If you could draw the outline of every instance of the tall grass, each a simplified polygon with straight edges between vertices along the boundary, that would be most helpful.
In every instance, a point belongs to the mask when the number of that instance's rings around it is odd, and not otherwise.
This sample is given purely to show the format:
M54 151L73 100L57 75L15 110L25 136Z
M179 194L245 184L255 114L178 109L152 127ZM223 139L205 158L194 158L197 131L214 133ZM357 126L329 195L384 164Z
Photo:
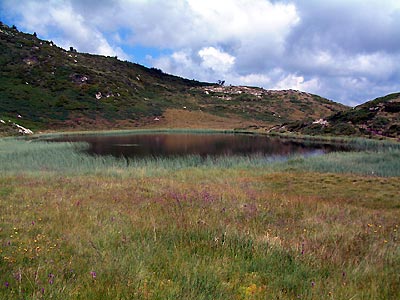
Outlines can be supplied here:
M300 135L294 134L274 133L270 133L269 136L275 136L280 138L285 139L302 142L306 144L341 145L345 146L348 150L359 151L375 151L396 150L400 150L400 143L393 140L384 140L370 139L359 137L333 136L320 136Z
M389 177L400 176L400 150L388 150L384 151L373 151L351 152L334 152L326 154L322 156L317 156L304 158L300 157L290 159L284 163L279 165L281 170L292 171L309 171L325 173L345 173L366 175L373 176Z
M213 169L198 173L191 169L182 169L173 175L141 178L117 178L106 176L58 176L46 177L16 176L0 177L1 212L0 227L0 299L251 299L398 299L400 283L398 275L400 260L398 233L399 209L385 201L379 209L372 204L380 200L383 188L388 198L395 198L399 181L393 178L372 181L367 178L322 174L309 174L305 177L283 173L259 174L251 169L228 173Z

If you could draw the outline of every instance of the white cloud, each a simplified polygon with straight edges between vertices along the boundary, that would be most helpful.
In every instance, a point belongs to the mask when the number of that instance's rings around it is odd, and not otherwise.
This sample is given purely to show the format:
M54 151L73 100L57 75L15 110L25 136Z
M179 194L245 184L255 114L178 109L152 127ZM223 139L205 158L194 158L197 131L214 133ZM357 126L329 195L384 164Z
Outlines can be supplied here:
M161 0L151 1L128 1L119 0L116 5L120 7L119 11L112 10L114 17L106 12L104 18L108 25L110 19L131 31L130 42L148 46L165 47L176 50L186 48L198 49L211 45L220 45L222 49L224 44L228 44L231 49L250 46L246 42L256 42L269 43L271 51L276 51L283 46L286 35L290 32L290 28L300 20L297 15L296 8L293 4L285 4L275 3L265 0L227 0L223 1L195 0L187 0L165 1Z
M232 76L233 75L230 76L229 81L236 85L248 85L261 87L266 86L271 86L271 77L265 74L258 74L252 73L252 74Z
M263 43L268 42L273 46L281 47L286 34L291 31L289 29L299 21L295 6L291 4L286 4L274 3L263 0L246 1L240 0L230 0L222 1L204 0L200 1L194 0L188 0L192 15L194 16L196 24L199 25L199 29L192 33L196 39L199 33L207 39L209 43L215 42L217 43L229 41L238 42L238 47L245 47L250 45L244 45L242 41L250 41L257 42L258 39L263 39Z
M399 57L395 57L388 55L384 53L372 53L370 54L359 54L352 58L348 63L348 73L354 73L359 74L370 78L383 79L392 75L396 70Z
M193 58L192 50L187 49L182 49L184 50L173 52L171 55L154 58L150 56L147 57L148 62L155 67L160 69L167 73L173 74L187 78L195 78L198 80L209 80L210 76L209 73L214 71L211 69L205 69L201 67L201 64L197 63Z
M290 89L307 91L312 92L318 91L320 87L320 84L318 80L319 79L313 78L309 80L305 80L303 76L299 76L295 74L289 74L285 76L285 77L278 81L272 89L282 90L283 89Z
M205 47L198 51L198 55L201 57L202 61L201 65L205 68L209 68L216 72L225 73L231 69L235 62L235 57L227 53L213 47Z

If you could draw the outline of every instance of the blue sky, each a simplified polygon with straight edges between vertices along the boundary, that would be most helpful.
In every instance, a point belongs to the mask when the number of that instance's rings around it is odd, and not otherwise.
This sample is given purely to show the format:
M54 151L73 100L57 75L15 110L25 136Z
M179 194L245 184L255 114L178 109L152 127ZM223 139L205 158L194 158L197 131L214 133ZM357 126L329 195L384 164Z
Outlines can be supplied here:
M40 38L52 40L58 45L67 49L71 46L83 52L107 55L161 69L165 72L192 79L213 82L224 80L229 84L259 86L268 89L296 89L317 94L348 105L356 105L379 96L400 91L400 1L395 0L234 0L81 0L0 0L0 20L9 25L15 24L22 31L37 33Z

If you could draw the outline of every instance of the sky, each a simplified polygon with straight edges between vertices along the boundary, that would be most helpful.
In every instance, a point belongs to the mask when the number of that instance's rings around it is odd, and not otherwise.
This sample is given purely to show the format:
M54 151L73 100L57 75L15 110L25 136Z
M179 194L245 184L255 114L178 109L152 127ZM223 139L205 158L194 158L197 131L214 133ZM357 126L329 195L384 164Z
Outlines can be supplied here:
M313 93L347 105L354 106L377 97L400 91L400 0L148 0L0 0L0 21L11 26L16 25L19 30L31 33L36 32L39 38L53 41L65 50L72 46L80 52L107 55L161 69L165 72L187 78L210 82L225 80L226 84L255 86L267 89L294 89Z

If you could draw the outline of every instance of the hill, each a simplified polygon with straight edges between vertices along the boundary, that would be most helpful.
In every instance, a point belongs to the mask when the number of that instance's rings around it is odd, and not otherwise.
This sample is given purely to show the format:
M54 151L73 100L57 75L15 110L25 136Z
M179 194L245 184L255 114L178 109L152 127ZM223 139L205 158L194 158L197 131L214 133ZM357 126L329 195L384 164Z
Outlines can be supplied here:
M367 102L352 109L335 113L325 119L321 119L313 122L296 122L284 125L284 130L299 132L305 134L319 134L342 135L355 135L375 137L379 137L400 138L400 93L393 93Z
M53 42L38 39L35 34L27 34L19 31L0 22L0 119L4 121L0 125L0 132L23 130L16 125L34 130L59 129L88 129L150 127L244 128L253 127L269 128L275 125L298 120L323 118L333 113L345 110L345 106L315 95L298 91L271 91L253 87L235 87L195 81L167 74L158 69L145 67L138 64L120 60L116 57L108 57L78 52L71 47L68 51L57 46Z

